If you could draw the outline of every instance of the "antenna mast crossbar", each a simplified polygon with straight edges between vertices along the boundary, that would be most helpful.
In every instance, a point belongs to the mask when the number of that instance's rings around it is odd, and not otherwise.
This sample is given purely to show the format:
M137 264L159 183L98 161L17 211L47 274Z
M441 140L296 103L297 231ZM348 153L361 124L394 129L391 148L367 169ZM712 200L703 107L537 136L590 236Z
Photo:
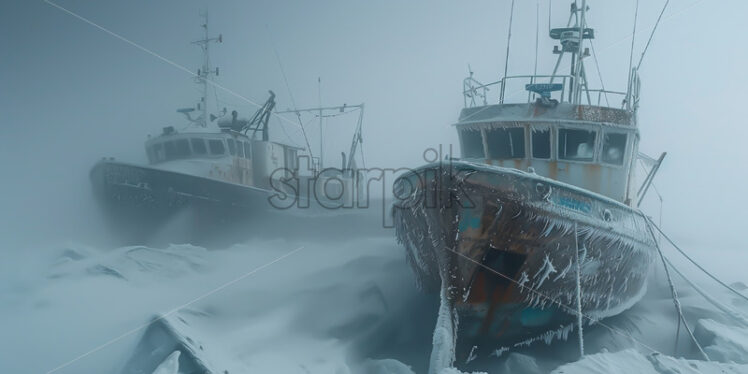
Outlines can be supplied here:
M202 95L198 108L202 113L198 118L192 121L203 127L206 127L209 120L211 119L208 112L207 100L208 96L208 84L211 76L219 76L219 68L212 68L210 63L209 48L210 43L214 42L218 43L222 43L222 35L220 34L216 37L209 37L208 18L208 14L207 12L202 15L204 19L202 26L204 30L204 38L200 40L194 41L191 44L200 46L203 53L203 66L197 71L196 82L202 86Z

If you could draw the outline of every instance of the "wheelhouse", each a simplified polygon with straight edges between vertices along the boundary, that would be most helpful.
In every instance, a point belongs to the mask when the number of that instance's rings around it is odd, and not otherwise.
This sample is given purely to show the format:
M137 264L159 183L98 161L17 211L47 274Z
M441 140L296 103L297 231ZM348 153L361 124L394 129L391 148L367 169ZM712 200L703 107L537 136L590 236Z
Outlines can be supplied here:
M564 88L572 77L558 76L521 76L506 78L488 85L479 85L471 76L465 80L465 106L456 125L463 159L527 171L531 169L537 174L586 189L630 205L636 193L631 186L634 174L633 165L638 153L638 133L636 119L637 86L630 94L607 91L598 91L597 103L587 94L587 102L569 102ZM504 92L513 80L523 80L527 94L521 99L512 101ZM487 87L492 85L499 86L499 104L489 105L486 99ZM605 104L609 102L608 96L624 97L622 107L617 108ZM535 83L542 79L558 79L562 83L546 84ZM477 103L476 98L483 99L483 106Z
M632 122L600 122L585 120L584 116L576 119L564 116L564 104L545 113L545 117L529 115L524 118L510 114L521 107L514 105L503 108L511 120L504 119L502 115L490 118L480 118L455 124L458 130L463 159L528 171L531 167L535 173L596 192L623 202L630 198L629 183L631 166L637 152L638 142L638 131ZM523 113L532 113L534 104L524 104ZM578 108L569 111L583 114L585 108ZM463 116L471 114L469 110L463 112Z
M146 151L150 164L157 164L169 161L188 159L211 159L227 157L234 157L252 160L252 141L247 137L240 134L218 133L171 133L150 139L146 143Z

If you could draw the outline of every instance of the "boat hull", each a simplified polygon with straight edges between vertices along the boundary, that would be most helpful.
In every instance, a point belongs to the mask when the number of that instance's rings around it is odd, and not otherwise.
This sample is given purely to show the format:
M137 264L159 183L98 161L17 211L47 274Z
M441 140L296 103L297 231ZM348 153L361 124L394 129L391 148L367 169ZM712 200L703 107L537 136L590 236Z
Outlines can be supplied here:
M406 247L407 255L421 285L426 288L440 286L445 276L450 289L448 295L459 315L461 336L517 344L568 334L576 317L576 255L579 254L582 312L595 320L617 314L633 305L644 294L646 276L656 251L654 242L648 233L645 219L639 211L597 194L533 174L512 169L461 162L446 162L426 166L404 175L395 182L395 193L399 202L392 208L397 237Z
M185 216L189 227L186 231L196 236L219 227L224 227L240 220L246 220L269 210L268 198L270 194L264 190L192 175L109 160L104 160L97 163L90 172L93 191L107 219L123 237L130 237L135 243L155 234L181 215Z
M110 160L102 160L93 167L90 174L94 194L118 244L123 245L187 242L200 245L231 244L252 237L321 237L326 238L365 234L380 235L382 230L382 209L376 209L377 204L372 204L372 208L338 209L326 208L312 201L290 207L274 207L270 201L274 191L182 173ZM294 198L288 193L286 198Z

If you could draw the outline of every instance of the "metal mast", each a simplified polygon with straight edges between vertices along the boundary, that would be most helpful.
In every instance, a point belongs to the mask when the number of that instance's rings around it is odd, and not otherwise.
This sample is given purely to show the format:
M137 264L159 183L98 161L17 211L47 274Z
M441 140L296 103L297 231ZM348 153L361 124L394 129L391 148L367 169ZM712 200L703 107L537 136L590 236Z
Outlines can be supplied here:
M568 100L573 104L580 104L583 89L587 96L588 103L590 100L589 94L584 66L584 58L589 57L589 49L584 47L584 39L594 39L594 30L586 27L586 18L587 4L586 0L582 0L581 8L577 6L576 0L571 5L571 12L569 20L566 27L562 28L555 28L550 30L550 37L560 41L561 45L561 49L554 47L553 54L559 54L550 82L552 84L557 75L558 69L565 53L571 54L571 68L569 81ZM570 27L573 18L575 21L574 26Z
M202 85L202 96L198 108L202 113L194 122L198 123L201 127L206 127L209 119L207 100L208 94L208 83L211 76L218 76L219 72L218 68L212 69L210 64L209 49L210 42L222 43L222 35L220 34L216 37L209 37L208 20L208 13L206 12L202 14L204 21L202 25L204 29L204 38L191 43L201 47L204 56L203 65L198 71L195 79L198 84Z
M574 77L574 93L573 104L579 104L581 100L581 94L583 85L586 86L586 79L583 60L586 55L584 48L584 32L586 24L586 0L582 0L582 7L576 11L580 13L577 17L578 35L578 52L571 55L573 60L576 56L576 63L573 65L575 69L573 73Z

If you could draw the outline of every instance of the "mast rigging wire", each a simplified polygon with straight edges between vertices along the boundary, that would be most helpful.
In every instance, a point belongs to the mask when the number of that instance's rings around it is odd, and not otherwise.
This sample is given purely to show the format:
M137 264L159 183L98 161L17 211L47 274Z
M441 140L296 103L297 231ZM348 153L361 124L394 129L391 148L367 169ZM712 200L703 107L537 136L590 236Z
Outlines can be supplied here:
M638 71L642 63L644 57L649 47L655 33L664 13L668 6L671 0L667 0L664 5L660 14L659 15L657 20L650 35L645 47L640 57L639 61L637 65L637 69Z
M294 111L297 107L289 84L280 58L276 48L273 45L273 50L284 80L285 85L289 95ZM304 126L301 120L300 113L296 112L298 122L300 127L307 146L307 150L309 153L309 157L313 158L312 150L309 143Z
M632 69L633 65L633 57L635 42L637 24L638 18L639 4L639 0L636 1L634 20L633 27L633 31L631 37L632 38L631 43L630 55L628 71L628 79L626 99L626 103L630 106L630 96L632 93L633 73Z
M503 74L502 80L505 80L508 72L508 66L510 47L511 37L512 33L513 15L515 0L512 0L511 5L510 13L509 26L507 41L507 45L505 57L504 76Z
M603 91L605 99L607 105L610 106L608 95L607 91L606 91L599 63L594 46L593 40L589 40L590 44L593 55L593 60L594 60L599 79L600 80L601 88Z

